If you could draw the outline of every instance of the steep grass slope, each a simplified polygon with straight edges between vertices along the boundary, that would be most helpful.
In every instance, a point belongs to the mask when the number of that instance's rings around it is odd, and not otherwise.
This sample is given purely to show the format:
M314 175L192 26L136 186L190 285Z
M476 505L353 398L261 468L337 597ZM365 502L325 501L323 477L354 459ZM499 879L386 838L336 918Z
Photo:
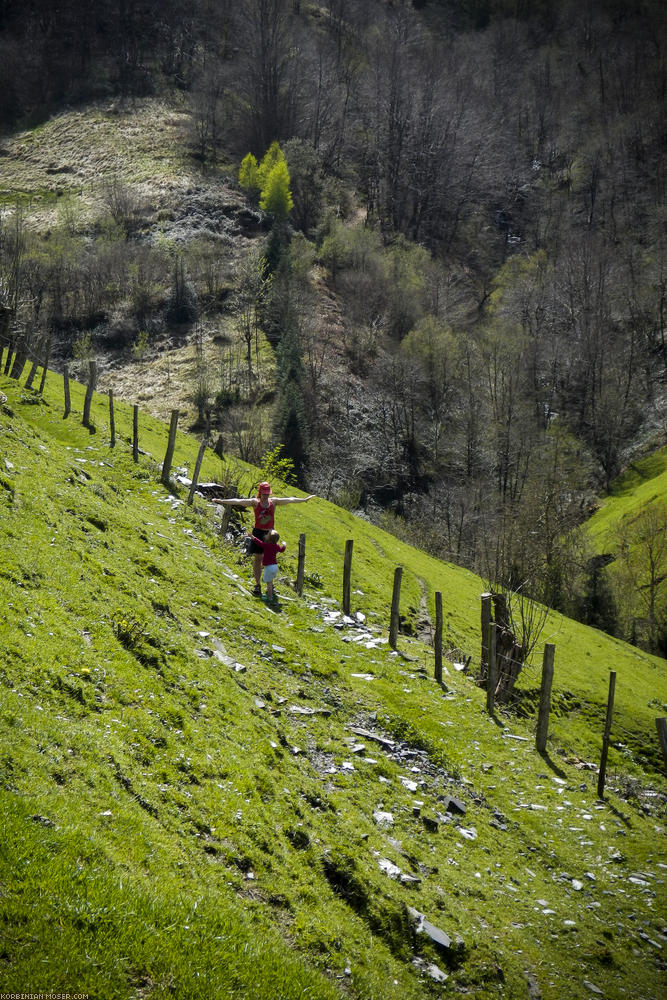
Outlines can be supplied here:
M600 507L587 523L587 529L600 551L605 551L610 547L614 548L624 521L631 519L656 500L664 501L667 497L667 445L646 457L633 463L613 485L608 497L603 500Z
M249 566L216 529L214 511L199 498L192 509L158 482L167 428L141 415L141 461L131 461L129 408L117 407L117 448L109 449L105 399L94 400L94 435L81 426L82 387L74 386L72 415L63 421L60 379L50 373L44 399L0 378L0 575L2 579L0 775L4 835L0 843L1 920L0 990L81 992L97 997L333 997L412 998L460 992L477 997L660 997L664 986L664 777L653 724L667 702L664 663L567 620L550 618L543 639L557 643L554 708L548 756L533 750L536 665L523 672L520 718L488 718L481 689L450 663L444 688L432 680L432 649L416 639L400 636L398 654L388 650L386 629L394 566L403 565L402 611L408 620L432 613L435 590L444 594L446 645L478 659L479 579L428 557L321 500L281 509L279 528L290 549L282 564L281 605L273 611L248 594ZM618 673L608 798L596 801L595 785L609 668ZM353 599L354 623L337 616L345 539L354 538ZM302 600L289 590L299 532L306 533L308 580ZM198 442L181 435L174 464L192 466ZM208 453L201 479L217 480L230 471ZM247 490L257 471L234 465ZM431 940L432 924L452 939Z

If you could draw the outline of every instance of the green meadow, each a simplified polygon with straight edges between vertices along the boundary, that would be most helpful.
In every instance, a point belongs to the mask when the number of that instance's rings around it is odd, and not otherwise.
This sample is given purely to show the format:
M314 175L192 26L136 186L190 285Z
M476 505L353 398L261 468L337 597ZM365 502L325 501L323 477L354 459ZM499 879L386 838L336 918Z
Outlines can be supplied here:
M601 502L600 506L587 523L587 530L599 549L615 545L618 537L619 526L625 521L634 517L644 508L657 500L664 501L667 496L667 445L651 454L631 464L612 486L608 496Z
M116 447L110 448L108 399L94 397L91 432L81 424L84 387L72 383L72 413L64 420L62 379L49 372L43 398L0 376L0 640L0 797L4 829L0 844L0 991L69 993L101 998L371 998L381 1000L457 995L555 1000L593 996L659 999L665 989L665 768L654 721L667 714L666 662L559 615L550 615L531 661L522 672L514 705L490 718L479 684L481 579L431 557L321 499L278 509L277 526L288 547L280 562L276 609L250 596L250 563L220 530L220 510L175 481L169 490L159 482L168 428L142 412L137 463L131 456L132 407L116 401ZM534 750L543 643L557 647L547 753ZM262 472L207 451L199 481L233 483L247 496ZM435 592L442 593L446 660L442 686L433 679L434 655L423 622L435 619ZM597 798L597 776L611 670L617 675L605 798ZM403 566L401 612L405 625L394 651L387 641L394 569ZM172 468L191 475L200 442L179 431ZM343 550L354 540L351 620L341 616ZM296 595L297 542L307 538L304 595ZM623 487L631 496L647 484L642 476ZM296 491L274 481L278 495ZM448 936L433 940L430 924Z

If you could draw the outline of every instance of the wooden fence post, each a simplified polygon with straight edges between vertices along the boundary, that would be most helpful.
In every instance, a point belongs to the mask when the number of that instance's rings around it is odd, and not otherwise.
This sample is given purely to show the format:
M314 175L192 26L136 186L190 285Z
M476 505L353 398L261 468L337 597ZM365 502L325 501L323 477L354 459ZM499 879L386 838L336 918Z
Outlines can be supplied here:
M656 726L665 763L667 766L667 719L663 717L661 718L656 718Z
M545 753L548 733L551 693L554 669L555 645L547 643L544 649L540 697L536 737L536 749L541 753Z
M90 420L90 413L93 395L95 387L97 376L96 362L92 358L88 364L89 373L84 401L84 405L82 421L83 426L89 429L93 429Z
M64 405L64 410L63 419L67 418L71 411L71 404L69 380L69 369L66 363L63 370Z
M205 436L200 445L200 446L196 461L188 498L187 504L192 505L195 492L206 446L206 438Z
M397 642L399 623L399 617L400 595L402 575L402 566L395 567L392 599L389 636L389 645L393 650L397 650Z
M489 658L488 644L489 628L492 618L492 593L486 592L481 595L481 660L480 679L485 679L487 675Z
M171 410L171 416L168 443L162 469L161 482L169 489L171 485L170 480L171 465L175 448L176 436L179 413L178 409Z
M133 411L133 458L134 462L138 462L139 447L138 442L139 409L138 404L134 404Z
M296 585L295 589L298 595L302 597L305 565L306 537L304 533L299 534L298 549L298 559Z
M43 394L49 365L51 344L51 337L49 336L46 341L45 355L43 363L43 367L39 390L40 394Z
M345 615L350 615L350 598L351 576L351 569L353 550L353 539L347 539L345 545L344 565L343 578L343 589L342 608Z
M487 689L486 706L489 714L493 716L497 681L497 661L496 650L497 638L496 625L492 620L489 624L488 635L488 658Z
M115 434L115 419L114 414L113 391L111 388L108 390L109 406L110 441L110 448L114 448L116 443Z
M39 356L43 348L45 342L43 338L37 345L36 350L26 382L24 384L25 389L31 390L36 373L40 363Z
M609 744L613 710L616 675L616 671L610 671L609 690L605 725L602 748L597 790L599 799L604 798L604 791L608 750Z
M442 648L443 626L442 592L435 592L435 627L434 642L435 666L434 675L437 682L442 683Z
M27 338L25 332L21 332L17 335L14 357L9 374L9 378L19 381L25 366L28 351Z

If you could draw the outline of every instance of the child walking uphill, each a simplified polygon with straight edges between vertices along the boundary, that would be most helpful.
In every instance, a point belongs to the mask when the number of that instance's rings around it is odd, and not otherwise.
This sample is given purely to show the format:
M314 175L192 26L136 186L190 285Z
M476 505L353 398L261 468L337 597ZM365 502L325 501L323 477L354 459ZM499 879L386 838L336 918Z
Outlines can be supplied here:
M253 573L255 581L254 596L261 596L262 550L257 542L266 538L268 532L274 528L275 508L280 505L296 503L303 503L315 498L315 494L302 498L292 497L276 497L271 495L271 485L267 482L261 482L258 487L257 497L220 499L215 497L214 503L238 507L253 507L255 520L250 551L253 556Z
M279 543L279 533L274 529L268 532L265 540L254 538L255 543L262 547L262 563L263 569L262 578L266 585L266 600L273 603L276 599L273 582L278 573L277 556L277 552L284 552L286 548L285 543Z

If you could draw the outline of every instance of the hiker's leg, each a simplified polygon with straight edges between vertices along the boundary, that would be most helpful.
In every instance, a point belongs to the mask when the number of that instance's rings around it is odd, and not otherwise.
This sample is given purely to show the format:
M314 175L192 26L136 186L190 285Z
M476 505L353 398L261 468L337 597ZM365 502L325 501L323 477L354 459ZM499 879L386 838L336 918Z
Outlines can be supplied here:
M272 600L274 595L274 588L273 581L277 575L278 569L276 564L264 567L263 579L266 584L267 600Z
M262 564L262 555L261 551L254 554L253 559L253 572L255 580L256 585L260 587Z

